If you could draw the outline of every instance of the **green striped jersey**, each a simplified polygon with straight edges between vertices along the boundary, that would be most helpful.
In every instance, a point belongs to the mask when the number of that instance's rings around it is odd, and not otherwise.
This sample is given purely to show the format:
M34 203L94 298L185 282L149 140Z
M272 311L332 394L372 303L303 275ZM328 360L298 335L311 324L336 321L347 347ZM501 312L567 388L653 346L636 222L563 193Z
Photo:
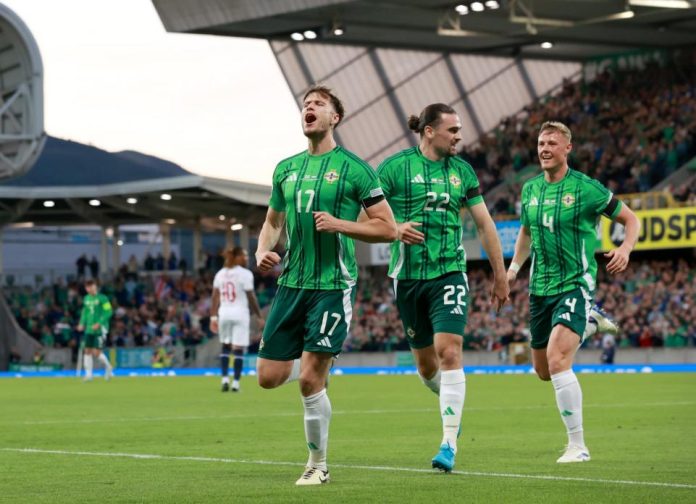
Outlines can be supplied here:
M462 244L461 207L469 207L483 202L477 178L472 167L461 158L454 156L436 162L424 157L417 146L400 152L386 159L377 170L386 197L393 211L397 223L416 222L423 224L417 229L426 235L424 243L411 245L398 241L392 242L389 276L399 279L433 279L450 272L466 270L466 254Z
M321 155L311 155L306 151L281 161L275 169L269 206L275 210L286 214L287 251L283 261L283 268L278 284L294 288L324 290L345 289L354 285L357 279L354 240L339 233L316 232L313 212L324 211L340 219L356 221L362 206L366 208L384 199L376 173L368 164L352 153L339 146L329 152Z
M573 169L569 169L565 177L558 182L550 183L545 180L543 173L527 181L523 187L521 199L521 224L529 230L531 238L530 294L542 296L556 295L581 287L590 292L594 290L597 265L594 255L597 244L597 224L602 213L613 221L621 210L621 203L613 197L612 193L599 182Z

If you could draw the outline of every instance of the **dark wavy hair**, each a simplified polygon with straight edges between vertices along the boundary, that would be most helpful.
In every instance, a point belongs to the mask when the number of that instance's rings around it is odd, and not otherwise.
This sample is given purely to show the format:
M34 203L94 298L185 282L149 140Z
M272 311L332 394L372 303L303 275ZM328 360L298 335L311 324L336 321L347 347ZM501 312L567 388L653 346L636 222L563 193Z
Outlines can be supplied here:
M456 114L456 111L448 105L443 103L435 103L427 106L421 112L419 116L411 115L408 119L408 125L409 129L420 134L422 136L426 126L436 127L440 123L442 114Z

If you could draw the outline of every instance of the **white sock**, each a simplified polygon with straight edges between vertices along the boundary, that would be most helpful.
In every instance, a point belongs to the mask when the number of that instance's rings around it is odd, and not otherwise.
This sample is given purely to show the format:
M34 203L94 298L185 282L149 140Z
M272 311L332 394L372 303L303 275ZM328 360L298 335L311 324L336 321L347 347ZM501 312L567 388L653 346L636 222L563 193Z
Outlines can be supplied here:
M105 367L107 370L111 370L112 367L109 361L104 353L100 353L98 359Z
M419 374L419 376L424 385L427 387L437 395L440 393L441 372L439 368L434 375L430 379L426 379L425 377Z
M582 340L583 342L587 339L591 337L596 333L598 329L598 325L595 323L588 320L583 334L582 336Z
M309 450L309 457L307 466L327 471L326 458L328 441L329 425L332 411L330 402L325 388L320 391L313 395L302 398L304 406L304 420L306 439Z
M228 383L229 385L229 376L223 376L222 379L222 384Z
M299 379L300 372L300 368L301 360L299 359L294 359L290 375L288 377L284 383L285 384L295 381Z
M84 361L84 365L86 376L86 378L92 378L93 374L93 356L90 354L86 354L83 359Z
M551 378L555 391L557 404L563 421L567 429L569 444L585 447L583 432L582 403L582 392L576 376L572 370L568 370L552 375Z
M443 427L443 437L442 444L449 444L456 454L457 448L457 436L460 426L463 407L465 398L466 382L464 371L460 369L441 371L440 401L440 405Z

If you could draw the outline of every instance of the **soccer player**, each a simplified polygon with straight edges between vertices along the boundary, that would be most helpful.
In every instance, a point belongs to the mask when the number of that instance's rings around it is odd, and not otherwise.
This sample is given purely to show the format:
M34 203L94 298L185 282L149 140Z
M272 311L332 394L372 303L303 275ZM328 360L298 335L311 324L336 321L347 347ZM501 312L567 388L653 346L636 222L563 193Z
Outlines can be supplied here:
M87 294L83 299L83 308L77 330L84 331L84 357L85 381L91 381L93 377L94 358L96 357L105 366L105 380L110 380L113 375L112 367L102 350L109 327L109 322L112 315L112 306L109 300L105 295L98 293L98 287L95 278L85 281L85 289Z
M590 460L583 433L582 394L578 380L572 369L574 356L583 339L599 330L616 328L600 311L591 308L597 267L594 255L596 244L596 226L601 215L625 225L625 237L621 246L605 254L609 261L606 267L610 275L625 271L638 236L640 224L634 213L599 182L569 167L567 158L572 149L570 129L561 122L546 122L541 126L538 138L538 155L543 173L526 182L522 190L521 226L516 243L514 256L506 276L512 286L520 268L531 254L530 285L530 325L532 353L534 369L541 380L553 382L559 412L567 430L568 444L558 463L586 462Z
M239 246L233 249L225 251L224 267L214 276L211 314L211 330L219 335L222 346L221 359L222 391L226 392L230 390L229 377L229 369L230 351L234 356L234 379L231 387L233 392L239 391L241 374L243 369L244 354L249 344L250 307L256 317L259 327L263 328L264 320L254 290L254 281L252 272L245 267L248 263L248 252Z
M283 262L284 269L278 281L279 287L268 316L257 360L258 381L263 388L274 388L299 377L303 405L306 440L309 451L308 465L296 485L317 485L330 481L326 458L331 406L326 390L326 382L333 358L340 353L351 320L357 274L353 238L371 242L388 242L396 239L396 225L390 208L385 200L376 174L370 166L355 155L336 144L333 132L344 116L344 108L338 97L325 86L314 86L304 95L301 116L303 132L308 139L308 150L280 162L275 169L268 212L260 234L256 255L259 271L268 271L281 262L280 256L274 250L284 227L287 233L287 249ZM366 221L355 222L362 208L366 214Z
M388 158L380 165L378 172L386 198L393 210L398 224L398 240L392 244L389 276L393 278L397 306L421 379L425 385L439 396L443 436L439 451L432 460L432 467L448 472L454 468L457 442L465 396L465 379L462 350L464 333L467 317L469 288L466 273L466 254L462 244L461 212L466 208L473 218L494 273L494 283L490 297L498 310L503 305L509 294L501 248L495 225L484 203L476 174L469 164L456 155L456 145L461 139L461 122L455 110L443 103L427 105L418 117L412 115L408 120L409 128L420 135L420 145L402 151Z

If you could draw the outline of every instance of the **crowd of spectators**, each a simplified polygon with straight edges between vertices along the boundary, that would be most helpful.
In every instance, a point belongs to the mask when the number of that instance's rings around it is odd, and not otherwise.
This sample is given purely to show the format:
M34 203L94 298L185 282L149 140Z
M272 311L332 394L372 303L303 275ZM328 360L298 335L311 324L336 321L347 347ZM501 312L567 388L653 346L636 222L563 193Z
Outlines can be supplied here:
M619 347L673 347L696 346L696 260L680 259L677 263L671 261L640 260L632 262L626 272L616 277L609 276L600 266L598 277L598 286L595 297L596 303L614 317L621 329L615 341ZM528 327L529 311L527 274L521 273L509 301L499 314L491 307L489 294L492 284L492 274L484 268L470 268L467 274L470 288L470 299L464 346L465 350L501 351L511 343L529 341L530 334ZM408 349L396 308L390 281L386 280L382 267L362 276L355 304L353 326L345 345L345 351L383 351ZM602 349L602 335L598 334L584 345Z
M626 272L613 278L600 267L595 298L598 304L614 317L622 329L616 340L617 347L696 346L696 260L683 258L677 261L638 260L632 262ZM106 346L123 347L151 347L162 354L177 345L192 348L214 336L209 328L213 271L206 270L198 274L118 275L115 280L104 284L100 290L112 300L114 312ZM528 319L529 315L528 286L524 272L511 294L510 302L497 314L490 304L491 272L481 267L469 267L470 296L464 348L473 351L502 351L511 343L529 341ZM76 348L79 336L76 332L84 294L82 283L78 281L64 282L60 280L52 286L37 290L30 287L7 288L5 294L20 326L45 346ZM387 278L385 267L366 268L360 278L350 334L344 345L344 352L363 351L367 352L409 350L395 304L391 280ZM268 306L275 292L277 272L264 276L256 275L256 291L262 307ZM602 335L597 335L587 346L602 347ZM257 348L260 334L255 334L251 351Z
M546 120L559 120L568 125L572 131L574 148L569 159L570 166L600 181L616 194L647 192L696 154L696 51L685 51L666 65L651 64L641 71L606 71L590 82L564 82L560 93L525 107L522 114L505 118L493 132L482 136L477 144L461 153L475 168L484 192L506 180L514 185L503 190L488 202L494 214L519 214L519 184L515 184L515 175L530 164L537 164L537 136L540 125ZM675 191L678 201L696 201L696 181Z

